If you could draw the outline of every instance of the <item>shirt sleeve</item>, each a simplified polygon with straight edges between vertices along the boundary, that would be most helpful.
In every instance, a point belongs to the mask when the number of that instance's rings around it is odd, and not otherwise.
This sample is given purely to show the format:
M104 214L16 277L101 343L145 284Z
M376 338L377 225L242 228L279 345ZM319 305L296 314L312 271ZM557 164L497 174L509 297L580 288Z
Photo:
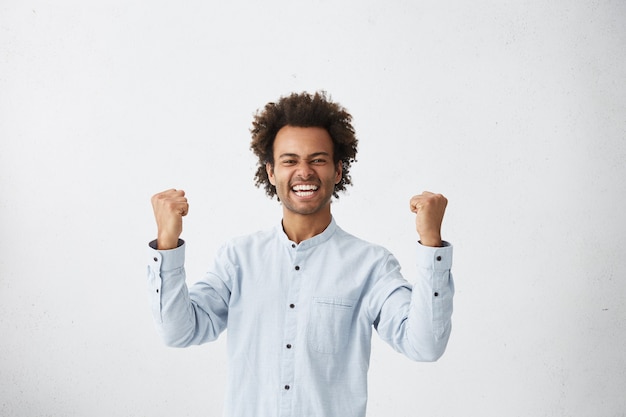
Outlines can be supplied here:
M409 285L399 274L399 266L388 269L387 274L389 278L384 280L385 284L381 290L385 297L377 319L374 324L380 336L396 350L415 361L437 361L445 351L451 330L451 318L453 310L454 283L451 271L453 247L447 242L443 242L443 247L429 247L419 244L416 251L418 276L413 285ZM394 258L392 263L397 263Z
M147 273L149 294L153 318L158 332L166 345L174 347L185 347L191 345L199 344L215 340L226 327L230 292L224 282L215 275L211 275L211 278L193 285L190 290L187 286L184 266L185 258L185 246L184 241L180 240L177 248L169 250L156 250L156 241L150 242Z

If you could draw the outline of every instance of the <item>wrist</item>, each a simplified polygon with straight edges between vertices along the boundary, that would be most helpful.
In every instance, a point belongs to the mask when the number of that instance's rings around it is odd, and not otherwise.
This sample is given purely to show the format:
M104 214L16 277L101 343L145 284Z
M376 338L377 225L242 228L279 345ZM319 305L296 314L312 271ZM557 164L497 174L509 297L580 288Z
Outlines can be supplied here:
M177 248L179 239L178 237L166 236L158 236L157 239L157 249L160 250L168 250Z
M442 247L443 245L442 241L441 236L425 236L420 238L419 243L424 246L435 247Z

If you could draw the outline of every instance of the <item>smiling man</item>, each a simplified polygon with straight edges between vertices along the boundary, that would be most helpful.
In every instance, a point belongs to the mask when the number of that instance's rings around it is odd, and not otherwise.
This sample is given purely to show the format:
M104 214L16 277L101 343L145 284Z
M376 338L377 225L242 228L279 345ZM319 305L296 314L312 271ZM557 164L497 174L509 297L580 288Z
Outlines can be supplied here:
M228 327L229 376L224 415L228 417L270 417L286 416L365 417L367 397L367 376L373 331L399 352L416 361L435 361L444 353L450 334L454 288L451 273L452 247L441 239L441 226L447 202L443 195L425 192L410 198L409 208L416 214L416 230L419 236L415 249L418 275L411 284L402 277L397 260L384 248L364 241L342 230L331 215L331 200L352 183L349 170L356 157L357 143L349 113L322 93L310 94L305 93L286 96L257 113L253 122L251 149L259 157L255 183L282 203L283 221L271 229L231 240L221 247L204 278L189 288L185 285L184 260L185 243L180 239L182 220L190 208L182 190L169 190L156 194L152 199L157 226L157 239L152 242L148 275L153 314L158 330L167 345L181 347L213 341Z
M287 125L281 128L276 135L273 146L274 162L266 162L266 169L270 184L275 187L277 195L283 206L283 226L286 234L297 243L319 234L329 225L331 220L330 203L336 186L342 178L342 167L340 162L335 163L333 159L333 143L329 133L322 127L299 127Z

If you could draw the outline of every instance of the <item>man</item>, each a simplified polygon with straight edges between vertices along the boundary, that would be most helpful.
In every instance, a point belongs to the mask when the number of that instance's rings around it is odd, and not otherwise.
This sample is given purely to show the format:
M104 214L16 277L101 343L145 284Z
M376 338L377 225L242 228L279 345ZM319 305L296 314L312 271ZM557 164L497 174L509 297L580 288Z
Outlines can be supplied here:
M312 95L304 93L283 97L276 103L270 103L254 117L251 149L260 158L255 182L282 203L283 222L272 229L232 240L219 250L205 278L188 289L185 283L184 264L184 242L180 239L182 220L189 208L185 193L179 190L169 190L155 195L152 200L158 231L157 240L151 243L149 278L153 312L157 328L167 345L181 347L213 341L228 327L229 379L224 415L229 417L310 416L337 417L364 417L366 408L367 384L372 328L396 350L417 361L435 361L444 353L450 333L454 287L451 275L452 247L441 239L440 229L447 201L442 195L425 192L410 199L410 208L416 215L416 228L421 240L416 245L418 276L413 287L401 276L398 262L386 249L359 239L341 230L331 215L331 198L351 184L349 169L356 155L357 142L348 112L321 93Z

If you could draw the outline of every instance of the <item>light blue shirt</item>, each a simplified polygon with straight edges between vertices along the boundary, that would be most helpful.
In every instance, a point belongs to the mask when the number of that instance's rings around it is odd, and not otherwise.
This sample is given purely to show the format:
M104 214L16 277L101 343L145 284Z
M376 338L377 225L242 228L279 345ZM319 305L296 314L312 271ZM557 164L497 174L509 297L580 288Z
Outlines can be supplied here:
M385 249L357 238L345 232L333 220L324 232L299 244L290 241L280 225L271 230L234 239L220 248L204 279L188 288L184 270L184 241L176 249L164 251L151 250L148 276L153 315L159 332L167 346L183 347L213 341L228 327L229 376L224 415L228 417L365 417L367 397L367 378L373 329L397 351L416 361L435 361L443 354L450 334L454 287L451 272L452 246L433 248L416 244L418 275L413 286L402 277L397 260Z

